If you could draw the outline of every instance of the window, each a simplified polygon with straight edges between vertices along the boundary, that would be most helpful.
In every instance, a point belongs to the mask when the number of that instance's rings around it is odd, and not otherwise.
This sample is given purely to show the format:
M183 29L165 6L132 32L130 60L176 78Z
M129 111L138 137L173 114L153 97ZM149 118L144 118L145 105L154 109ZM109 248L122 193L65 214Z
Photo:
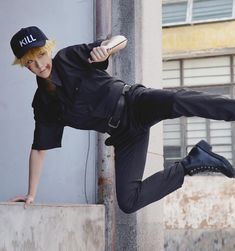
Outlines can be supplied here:
M183 132L182 128L182 123L181 119L177 118L178 119L169 120L165 120L164 123L163 131L164 137L164 164L166 167L170 165L175 162L179 161L182 157L183 156L181 148L182 143L182 139L181 135Z
M219 57L213 57L182 60L167 61L163 63L163 85L166 89L167 87L188 86L199 86L225 84L229 84L233 82L234 76L233 72L235 71L234 65L233 67L232 65L235 57L225 56Z
M197 59L185 60L183 64L184 80L184 85L190 86L201 85L221 84L225 84L230 83L231 80L230 75L230 58L228 57L215 57L217 58L210 57L212 58Z
M163 86L166 87L171 87L180 86L181 79L180 78L180 61L168 61L170 62L165 62L163 65Z
M186 24L205 22L234 19L234 13L233 9L235 4L234 0L184 0L179 1L173 0L164 0L162 10L162 15L163 21L162 19L163 26L168 26Z
M193 2L192 15L192 21L208 20L224 18L232 18L233 0L194 0Z
M222 121L211 120L197 117L182 117L177 119L167 120L164 121L164 150L165 166L168 166L184 157L199 140L203 139L209 142L212 146L215 152L224 156L233 164L235 164L235 157L233 148L235 144L235 132L234 127L235 123ZM163 82L164 88L171 89L176 89L180 87L185 87L200 91L205 91L230 97L234 97L235 87L233 82L234 78L234 56L223 56L219 57L214 57L168 61L163 63Z
M163 10L162 8L163 14L162 12L163 18L163 26L164 24L173 23L184 23L186 22L187 8L187 1L181 1L181 2L165 4L163 6Z

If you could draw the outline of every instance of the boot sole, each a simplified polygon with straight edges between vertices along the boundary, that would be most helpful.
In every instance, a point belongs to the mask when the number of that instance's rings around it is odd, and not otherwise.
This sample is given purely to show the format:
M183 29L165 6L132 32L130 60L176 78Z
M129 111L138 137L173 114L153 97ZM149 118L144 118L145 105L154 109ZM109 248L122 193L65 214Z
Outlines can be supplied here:
M235 173L235 171L233 167L228 161L228 160L224 158L224 157L214 153L211 150L212 148L206 141L202 140L196 144L199 147L204 151L206 152L210 155L220 160L221 161L227 166L233 170L233 176L228 176L230 177L234 177Z

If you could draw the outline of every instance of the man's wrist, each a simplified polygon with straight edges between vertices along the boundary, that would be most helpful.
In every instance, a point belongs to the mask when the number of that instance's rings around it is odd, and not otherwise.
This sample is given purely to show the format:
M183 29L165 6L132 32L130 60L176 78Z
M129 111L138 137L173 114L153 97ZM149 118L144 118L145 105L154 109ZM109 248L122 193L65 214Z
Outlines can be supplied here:
M30 199L34 200L35 196L36 195L31 194L27 194L26 197L27 199L31 198Z

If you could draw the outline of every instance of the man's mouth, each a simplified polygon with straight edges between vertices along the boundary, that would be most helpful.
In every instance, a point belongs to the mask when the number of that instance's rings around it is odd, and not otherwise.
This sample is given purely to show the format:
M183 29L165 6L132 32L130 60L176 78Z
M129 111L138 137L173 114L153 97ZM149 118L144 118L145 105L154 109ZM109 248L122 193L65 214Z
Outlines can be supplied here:
M47 69L44 69L39 72L42 73Z

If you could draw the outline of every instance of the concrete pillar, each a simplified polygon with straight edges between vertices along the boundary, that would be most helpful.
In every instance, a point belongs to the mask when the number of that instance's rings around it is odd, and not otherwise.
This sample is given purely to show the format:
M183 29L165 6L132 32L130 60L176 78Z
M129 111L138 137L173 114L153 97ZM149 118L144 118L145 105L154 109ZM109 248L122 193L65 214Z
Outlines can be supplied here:
M105 211L103 205L42 205L32 204L26 211L23 207L23 203L0 203L0 250L3 251L65 251L104 251L105 245Z
M135 21L135 6L137 2L132 0L130 1L114 0L112 6L112 34L117 35L121 34L128 38L128 44L126 48L117 54L113 56L113 75L123 80L127 83L132 84L136 82L135 51L136 42L135 37ZM116 206L116 251L133 251L137 250L137 221L135 213L128 215L124 213Z
M142 83L148 87L161 88L161 1L150 0L126 1L117 0L113 1L112 12L112 35L120 34L125 35L128 39L128 46L113 58L113 74L130 84L135 83ZM123 213L117 208L116 219L116 251L128 250L150 251L156 250L160 251L163 250L163 203L160 201L140 210L135 214L127 215ZM163 156L162 127L159 125L153 128L151 132L151 137L145 174L145 178L155 172L163 169Z
M116 225L115 200L116 196L115 188L114 165L114 160L113 149L110 147L106 147L104 143L107 135L102 134L98 134L98 197L98 202L104 204L106 208L105 213L106 222L105 231L105 251L115 251ZM105 39L111 36L112 29L111 28L111 13L112 1L108 0L96 0L96 6L95 10L96 16L96 33L95 35L96 39ZM108 72L112 73L112 60L110 60L109 65Z

